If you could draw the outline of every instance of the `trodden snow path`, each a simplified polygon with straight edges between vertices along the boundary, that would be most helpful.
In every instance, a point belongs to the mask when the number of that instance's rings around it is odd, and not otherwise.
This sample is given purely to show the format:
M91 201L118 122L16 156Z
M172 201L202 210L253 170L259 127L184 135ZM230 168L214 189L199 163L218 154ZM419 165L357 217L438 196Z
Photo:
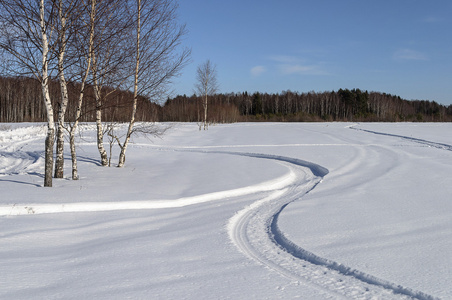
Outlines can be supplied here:
M42 151L35 151L23 150L29 143L35 143L42 140L47 129L43 126L34 126L27 128L18 128L10 130L0 130L0 174L17 174L32 173L38 171L43 162L43 158Z

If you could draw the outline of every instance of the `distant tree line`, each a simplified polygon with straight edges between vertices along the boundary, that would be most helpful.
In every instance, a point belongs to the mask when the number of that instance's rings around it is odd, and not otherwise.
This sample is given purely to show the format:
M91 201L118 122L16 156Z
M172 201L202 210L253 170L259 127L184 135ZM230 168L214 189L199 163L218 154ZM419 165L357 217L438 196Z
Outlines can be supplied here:
M8 78L0 77L0 122L45 122L47 119L40 83L36 79L30 78ZM106 121L113 122L128 122L132 111L133 93L129 91L114 90L106 88L101 92L108 96L102 104L101 110ZM156 104L143 97L138 97L137 120L152 122L158 120L159 112L161 108ZM96 119L96 109L97 105L94 93L94 89L87 87L85 93L85 101L83 102L80 122L94 122ZM69 103L66 112L66 121L73 122L77 105L78 94L80 90L79 84L68 82ZM60 93L60 84L56 81L51 81L50 86L50 94L54 107L58 108Z
M428 122L452 122L452 104L447 107L434 101L414 100L405 100L397 96L384 93L363 91L359 89L341 89L338 91L301 93L289 91L273 94L255 92L251 94L246 92L240 93L216 94L209 98L209 105L208 120L213 123L259 121L286 122L348 121L373 122L397 122L401 121ZM162 109L159 120L166 121L174 121L191 122L199 120L200 108L199 100L195 95L188 97L184 95L167 100Z
M287 91L275 94L261 93L233 93L215 94L209 97L208 121L212 123L223 123L255 121L289 122L346 121L364 121L394 122L398 121L421 122L452 122L452 105L444 106L434 101L416 100L405 100L397 96L384 93L363 91L356 89L340 89L339 91L302 93ZM0 77L0 122L46 122L46 114L40 84L36 79L26 78L11 78ZM137 121L156 122L202 122L204 118L203 102L196 96L179 95L161 104L154 103L145 97L139 97L136 117ZM103 117L106 122L127 122L130 117L133 92L117 90L111 91L106 87L102 92L109 95L102 104ZM96 118L96 100L92 87L86 89L80 122L94 122ZM66 120L72 122L77 108L76 101L79 90L79 84L68 82L69 101ZM52 81L50 85L51 98L57 108L60 89L58 82Z

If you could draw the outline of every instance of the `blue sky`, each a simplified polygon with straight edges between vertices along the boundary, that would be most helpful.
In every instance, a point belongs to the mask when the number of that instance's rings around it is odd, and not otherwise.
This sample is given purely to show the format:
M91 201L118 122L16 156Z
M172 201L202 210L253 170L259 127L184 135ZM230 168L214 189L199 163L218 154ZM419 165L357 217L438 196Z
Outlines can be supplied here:
M337 90L341 88L359 88L363 90L384 92L398 95L405 99L434 100L445 105L452 104L452 2L440 0L382 0L376 1L354 0L314 0L310 1L296 0L263 0L259 1L243 0L180 0L179 5L179 21L186 24L188 32L183 44L192 49L191 63L183 69L181 76L175 80L174 93L192 95L197 66L209 59L216 65L221 92L262 92L275 93L287 90L302 92Z

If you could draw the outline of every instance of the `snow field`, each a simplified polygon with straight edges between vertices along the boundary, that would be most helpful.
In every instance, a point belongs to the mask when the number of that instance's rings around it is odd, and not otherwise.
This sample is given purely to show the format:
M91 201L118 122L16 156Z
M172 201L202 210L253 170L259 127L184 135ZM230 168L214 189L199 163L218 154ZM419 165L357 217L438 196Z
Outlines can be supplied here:
M0 237L4 246L0 251L0 298L26 299L33 295L39 298L110 298L200 299L223 298L246 299L302 298L307 299L402 299L413 297L420 299L449 298L452 294L449 283L452 244L452 206L447 196L451 191L450 173L452 153L448 148L452 141L446 137L452 125L412 124L352 124L332 123L310 124L236 124L212 126L207 132L198 132L196 124L176 124L164 139L152 142L137 138L131 146L125 169L98 168L92 128L85 126L79 150L81 181L58 180L52 189L38 188L42 180L38 173L44 134L30 134L37 126L31 126L0 130L0 191L3 196L0 202ZM27 156L23 153L37 153L39 157Z

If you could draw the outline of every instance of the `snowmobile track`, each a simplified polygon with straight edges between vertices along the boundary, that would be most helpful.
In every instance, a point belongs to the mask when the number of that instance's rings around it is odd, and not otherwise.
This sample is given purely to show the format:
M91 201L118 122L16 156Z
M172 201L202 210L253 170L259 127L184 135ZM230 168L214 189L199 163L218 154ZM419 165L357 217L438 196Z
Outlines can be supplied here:
M381 132L373 131L365 129L355 128L356 125L355 125L348 127L351 129L364 132L373 134L400 138L406 140L423 145L430 147L436 148L441 150L452 151L452 145L441 143L431 141L418 138L416 138L400 135Z
M327 294L333 294L337 297L360 299L373 299L377 298L392 299L419 299L424 300L437 298L430 295L386 281L328 259L320 257L304 249L290 241L278 227L278 218L281 212L292 202L298 200L316 187L328 173L327 169L313 163L287 157L250 153L244 153L213 151L217 153L222 153L269 159L286 163L288 167L297 174L298 181L285 188L268 193L261 199L244 208L231 218L228 225L229 234L231 239L241 252L265 266L277 272L293 281L315 286Z

